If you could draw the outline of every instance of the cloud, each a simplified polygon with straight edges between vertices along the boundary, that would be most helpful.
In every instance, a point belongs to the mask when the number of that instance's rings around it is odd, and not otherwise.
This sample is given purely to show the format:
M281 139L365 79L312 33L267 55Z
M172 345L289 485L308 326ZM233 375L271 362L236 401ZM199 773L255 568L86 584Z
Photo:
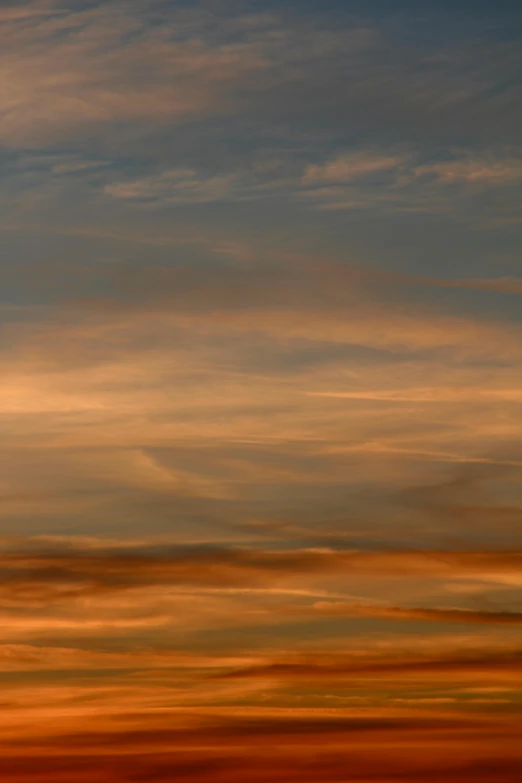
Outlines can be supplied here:
M492 609L487 603L488 588L509 585L520 579L520 553L434 552L365 552L312 548L267 549L209 545L125 544L53 539L20 542L18 546L5 542L1 559L0 611L7 647L0 650L0 671L33 669L38 660L28 643L59 646L56 660L71 668L108 667L146 669L191 665L188 659L156 657L105 658L66 652L72 640L117 640L160 639L168 632L175 640L214 629L279 628L312 621L322 627L326 621L372 618L379 621L394 622L452 623L515 628L521 624L521 614L511 610L511 598L500 595ZM471 596L459 592L459 606L433 606L437 598L446 601L445 584L458 581L478 583L482 589ZM475 609L473 603L483 597L486 609ZM48 655L42 652L42 668L48 668ZM424 593L430 605L418 606ZM230 665L221 657L218 669ZM336 666L334 658L326 664Z
M490 278L447 279L436 278L430 279L425 279L426 284L439 285L443 287L453 288L467 288L471 290L496 292L510 294L518 294L522 293L522 279L515 277L502 277L498 278L492 277ZM419 284L422 284L419 278Z
M517 279L466 280L402 275L329 263L322 259L297 258L290 262L267 265L259 263L241 267L235 264L215 264L211 267L189 266L139 265L130 276L127 268L111 270L111 280L118 283L118 296L108 300L98 299L75 302L71 330L62 339L83 339L109 331L128 332L133 321L135 332L178 324L225 333L261 331L288 337L293 336L335 342L342 341L381 347L399 347L424 348L462 345L469 350L485 350L494 343L496 352L518 347L519 335L516 323L493 317L485 318L441 308L427 302L409 301L400 286L411 285L517 291ZM58 340L57 328L51 323L35 336L43 346L45 338Z
M521 461L518 404L520 337L517 322L487 313L444 306L446 279L400 276L330 264L319 258L283 263L277 255L270 264L224 262L126 266L108 270L117 295L105 298L91 296L56 307L7 314L0 364L3 443L0 450L2 519L5 528L27 533L76 533L139 538L144 528L152 535L171 535L180 541L290 544L298 548L317 541L358 547L394 544L401 548L489 548L494 526L496 547L514 546L520 499L514 475ZM437 484L459 465L503 465L504 474L491 478L491 499L477 500L475 492L443 504L407 494L407 488ZM80 276L80 285L96 286L99 267ZM488 579L490 585L507 584L508 574ZM365 596L365 585L347 591ZM62 271L50 283L63 286ZM510 483L509 501L504 500L505 482ZM510 571L511 584L521 576Z
M37 20L41 17L51 16L60 14L59 8L52 2L25 2L23 0L19 4L7 6L0 9L0 23L7 23L15 21L32 20Z
M364 151L342 155L322 165L312 165L308 166L303 177L303 184L307 185L325 182L349 182L353 180L398 168L404 161L400 156L388 156L376 154Z
M86 781L95 777L103 783L112 780L168 781L177 778L190 779L198 783L234 783L247 778L255 783L293 781L312 783L319 778L326 783L341 783L346 777L346 768L367 781L419 780L438 780L489 783L492 771L500 783L511 781L520 761L512 724L491 717L483 721L422 713L409 716L389 714L359 716L338 711L274 711L238 712L229 715L202 711L193 717L188 712L178 717L175 727L147 712L130 715L129 719L148 721L150 728L117 727L105 734L97 730L92 719L61 735L29 736L11 740L8 754L3 753L0 771L6 778L16 768L18 780L30 780L36 768L42 781ZM373 752L377 743L380 749L378 755ZM477 742L481 749L477 762ZM417 708L427 710L428 704Z
M294 578L336 574L342 582L361 575L371 575L373 579L386 579L390 577L412 578L501 580L520 576L522 555L518 552L447 552L425 551L369 552L322 549L267 550L209 546L179 547L165 545L149 551L140 546L83 548L71 539L72 549L49 546L49 551L34 552L30 548L25 551L5 551L0 560L3 572L2 598L13 602L46 604L101 593L111 593L158 585L222 587L254 587L285 588ZM408 609L360 604L332 603L314 603L314 611L337 613L381 613L385 616L402 615L415 619L415 612L425 613L426 617L469 620L495 618L495 613L445 609ZM499 613L499 621L518 622L518 614ZM259 591L259 595L288 595L288 589ZM300 590L303 597L317 597L317 592Z
M522 613L514 612L478 611L464 609L440 608L413 608L378 606L361 606L357 604L350 604L330 602L318 602L314 606L319 613L330 614L336 616L355 616L378 617L384 619L391 619L447 623L449 622L464 623L522 625Z
M415 169L416 176L421 177L432 173L440 184L449 184L461 182L491 185L501 185L522 179L522 161L518 159L508 159L502 160L458 159L446 162L421 165Z
M445 211L465 218L472 204L475 211L488 207L479 202L480 195L493 189L517 202L520 197L515 185L522 180L522 161L508 152L494 156L488 151L457 149L447 152L447 161L423 164L426 154L422 148L411 148L407 151L362 146L345 152L320 164L310 163L303 168L296 150L264 162L261 148L247 162L240 160L215 161L210 167L190 168L182 167L159 170L155 165L149 175L104 184L103 193L117 200L144 206L164 207L175 204L200 204L232 201L268 201L276 198L287 204L296 203L308 207L307 201L321 209L351 209L393 214L402 214L423 212L437 214ZM508 280L504 290L509 290Z
M498 13L461 20L454 11L405 14L315 10L308 2L257 13L257 2L142 0L37 0L0 5L0 205L2 212L0 399L0 564L0 684L0 779L9 783L130 783L180 780L195 783L389 783L512 783L521 767L518 737L522 560L520 541L522 340L515 297L522 292L513 240L518 210L522 183L519 43Z
M421 151L411 148L408 153L399 153L393 149L363 149L342 154L320 165L309 165L302 179L301 197L314 202L319 209L371 210L386 214L426 213L439 214L445 212L465 216L472 204L475 213L485 207L479 200L480 194L492 189L509 194L509 199L519 201L520 193L513 188L522 180L522 160L507 150L503 156L499 151L455 149L446 152L447 160L423 163Z
M147 204L201 204L220 201L233 201L254 198L259 187L253 180L249 184L248 177L233 172L203 178L196 171L189 169L174 169L162 173L156 176L146 177L139 180L110 184L105 186L104 191L107 195L119 200L141 202Z
M308 209L372 214L382 217L426 214L483 228L516 218L521 165L516 146L522 121L515 108L520 102L510 76L519 64L517 50L508 42L445 45L437 57L399 37L389 20L341 19L335 26L325 18L312 29L307 12L256 14L236 8L216 16L200 5L189 10L166 4L104 2L78 7L50 2L5 9L6 44L0 57L0 76L6 87L0 119L0 141L11 150L40 149L52 154L77 155L79 160L55 164L49 172L6 172L4 192L7 225L36 212L47 238L56 229L57 218L49 219L48 211L84 217L91 211L104 220L109 209L120 218L126 210L172 209L182 205L211 209L210 205L259 201L268 212L277 202L289 214ZM484 195L493 188L498 195L494 207ZM467 129L476 142L463 147Z
M11 14L6 32L9 43L0 56L0 74L8 87L3 101L0 137L4 143L15 146L41 146L71 137L90 135L106 123L164 122L205 115L222 109L227 85L237 83L246 74L264 67L263 53L255 42L250 45L221 42L216 45L204 42L206 20L196 13L187 19L182 13L170 20L165 17L163 28L148 24L147 17L131 6L124 10L118 3L107 2L78 10L47 6L56 12L42 19L40 14Z
M431 387L422 387L417 389L409 387L407 389L401 390L346 392L338 391L308 393L313 396L328 397L343 399L363 399L388 402L402 402L435 403L476 401L491 399L496 400L517 401L522 398L522 390L516 389L496 389L492 390L478 389Z
M168 669L179 670L184 673L188 671L199 670L206 673L210 670L227 668L255 663L257 657L248 655L244 656L206 655L188 652L152 650L146 651L125 650L121 651L100 651L82 648L19 644L0 644L0 672L23 671L92 670L149 670Z
M397 660L393 656L377 658L373 658L369 652L363 658L351 657L349 653L341 657L334 652L320 656L302 656L300 660L284 660L266 662L256 666L245 667L217 673L211 676L220 679L259 678L292 682L301 681L325 680L340 683L347 681L355 687L361 687L361 678L371 681L375 678L402 682L398 687L404 687L404 680L439 682L461 681L471 679L484 679L505 680L511 683L518 677L522 667L522 661L517 654L454 655L436 658L432 657L416 658L405 655ZM468 688L469 693L483 692L480 688ZM492 687L491 691L495 693L502 692L502 688Z
M220 17L208 12L204 4L189 10L161 3L129 3L125 8L112 1L75 8L60 3L34 3L2 9L6 43L0 59L0 72L6 85L0 139L13 147L52 144L60 140L96 138L101 142L144 135L161 136L165 127L220 116L241 116L257 128L284 124L294 133L305 125L311 132L326 128L376 138L385 122L389 136L410 141L435 133L452 138L472 130L486 138L517 140L522 119L516 110L518 93L510 77L520 63L518 48L510 42L471 43L464 41L444 47L437 58L420 47L405 44L384 21L379 25L363 19L310 25L307 13L254 14L237 8Z

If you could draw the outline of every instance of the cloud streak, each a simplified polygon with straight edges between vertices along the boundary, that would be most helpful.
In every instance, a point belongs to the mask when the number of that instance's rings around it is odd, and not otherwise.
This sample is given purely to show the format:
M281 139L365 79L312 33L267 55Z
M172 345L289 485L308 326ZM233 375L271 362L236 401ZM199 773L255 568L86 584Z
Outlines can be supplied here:
M414 783L513 783L521 766L517 719L520 708L522 386L519 247L522 180L519 12L507 3L470 11L458 2L426 12L421 2L401 13L380 3L280 3L148 0L32 0L0 4L0 195L2 250L0 261L0 684L0 779L6 783L191 783Z

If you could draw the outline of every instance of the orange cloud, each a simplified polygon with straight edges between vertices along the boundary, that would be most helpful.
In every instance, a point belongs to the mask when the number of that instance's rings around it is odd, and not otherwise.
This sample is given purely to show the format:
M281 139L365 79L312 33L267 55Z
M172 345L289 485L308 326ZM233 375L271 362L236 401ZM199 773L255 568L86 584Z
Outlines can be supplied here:
M162 719L142 713L131 716L132 722L154 724L148 729L121 729L103 733L87 723L83 729L57 736L21 738L11 742L0 763L0 773L5 781L32 781L36 772L43 783L70 781L84 783L94 777L104 783L122 783L133 779L147 782L189 779L201 783L237 783L246 779L255 783L294 781L340 783L346 780L346 773L374 783L415 779L491 783L492 778L501 783L511 783L520 763L514 724L492 716L486 719L437 715L434 704L431 713L421 710L416 713L351 714L341 711L309 710L307 715L298 711L223 713L201 711L194 721L187 712L188 726L168 727L169 715Z
M5 552L0 557L5 586L14 588L28 579L54 585L77 583L81 593L84 581L87 589L127 589L141 585L158 584L196 584L222 586L266 584L279 577L337 572L344 575L371 574L373 578L392 576L408 577L429 576L436 578L485 578L520 575L522 567L522 552L512 552L391 551L381 552L326 549L299 549L289 550L245 549L215 546L183 547L158 546L151 554L146 547L103 547L83 549L71 540L72 548L36 552L30 550Z

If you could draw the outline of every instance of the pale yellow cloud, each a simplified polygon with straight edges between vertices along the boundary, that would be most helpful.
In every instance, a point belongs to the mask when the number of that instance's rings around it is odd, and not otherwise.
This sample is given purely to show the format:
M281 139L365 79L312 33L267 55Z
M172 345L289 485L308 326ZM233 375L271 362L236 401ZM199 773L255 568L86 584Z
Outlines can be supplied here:
M328 182L348 182L377 173L388 172L404 165L406 159L401 156L385 155L378 152L365 151L361 152L349 153L340 156L322 165L308 165L302 179L303 185L310 185Z

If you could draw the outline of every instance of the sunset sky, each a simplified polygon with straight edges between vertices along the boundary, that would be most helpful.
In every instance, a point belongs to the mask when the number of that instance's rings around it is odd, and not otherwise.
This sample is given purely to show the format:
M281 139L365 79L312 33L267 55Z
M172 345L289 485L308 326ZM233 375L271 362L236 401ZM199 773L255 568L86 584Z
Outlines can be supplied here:
M522 778L522 209L522 4L500 0L32 0L0 3L0 670L0 780L5 783L518 783Z

